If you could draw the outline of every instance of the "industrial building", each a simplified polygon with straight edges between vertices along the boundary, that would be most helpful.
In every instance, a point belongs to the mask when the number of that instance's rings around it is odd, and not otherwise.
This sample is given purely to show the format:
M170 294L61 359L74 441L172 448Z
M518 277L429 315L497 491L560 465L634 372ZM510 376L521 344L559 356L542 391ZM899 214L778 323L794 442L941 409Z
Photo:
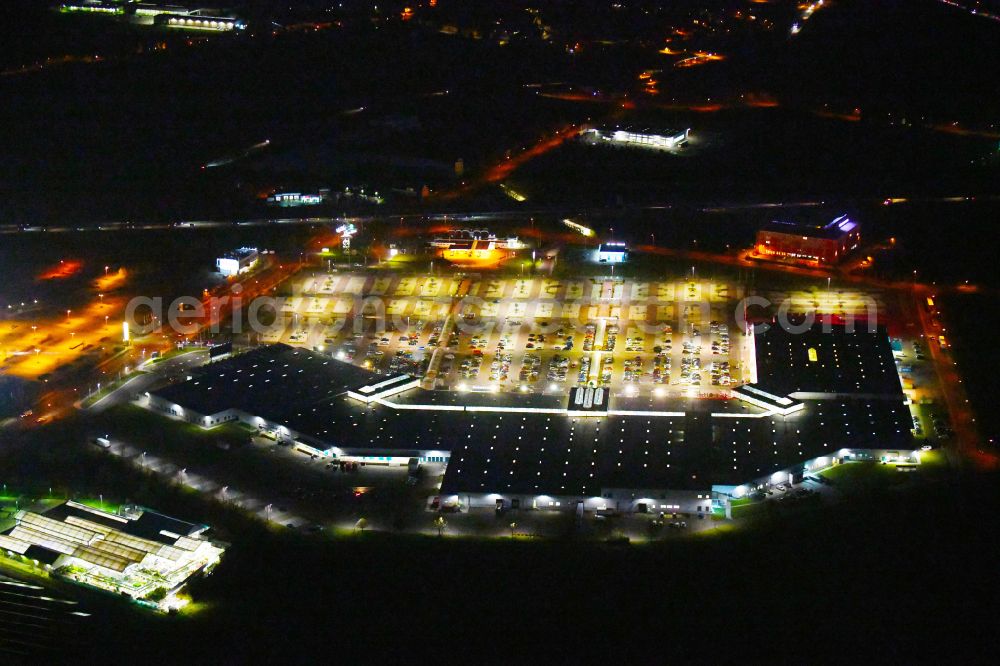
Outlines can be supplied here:
M815 265L831 265L836 263L860 244L860 225L845 215L841 215L825 225L819 226L780 221L774 221L766 225L758 231L754 252L757 256L805 263Z
M71 500L41 513L23 510L15 514L13 527L0 535L0 549L9 557L24 558L65 579L132 598L163 610L171 610L183 604L172 594L194 575L211 570L222 556L226 546L204 537L208 527L172 518L141 507L126 506L118 513L111 513Z
M216 259L216 266L219 272L224 276L228 277L235 276L250 270L256 265L259 259L259 253L257 248L243 247L227 253L223 256Z

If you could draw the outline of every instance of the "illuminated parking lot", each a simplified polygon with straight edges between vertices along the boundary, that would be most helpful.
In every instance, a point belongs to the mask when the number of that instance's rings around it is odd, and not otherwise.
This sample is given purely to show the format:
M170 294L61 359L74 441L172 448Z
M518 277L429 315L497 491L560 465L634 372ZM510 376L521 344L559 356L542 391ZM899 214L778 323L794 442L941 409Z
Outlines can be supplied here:
M406 372L426 378L425 386L444 390L567 394L572 386L585 385L608 388L616 395L710 396L744 380L745 336L735 319L737 301L742 295L735 284L693 278L669 281L643 281L619 278L480 277L347 273L320 273L297 277L273 330L261 337L262 342L282 342L320 351L379 372Z

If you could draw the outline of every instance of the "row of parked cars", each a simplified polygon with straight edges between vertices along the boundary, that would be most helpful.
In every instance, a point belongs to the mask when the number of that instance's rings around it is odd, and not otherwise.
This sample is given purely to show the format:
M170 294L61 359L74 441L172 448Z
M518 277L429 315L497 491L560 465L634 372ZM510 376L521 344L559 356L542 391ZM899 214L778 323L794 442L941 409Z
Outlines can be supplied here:
M536 354L528 353L524 357L519 375L520 382L533 381L538 380L541 361L541 357Z
M948 422L945 418L936 413L931 413L930 416L935 435L940 439L946 439L953 435L953 431Z
M681 381L693 386L701 384L701 361L699 356L684 356L681 360Z
M608 325L606 330L604 350L610 352L615 350L619 328L617 325Z
M729 361L714 361L709 364L709 369L711 376L712 384L718 386L729 386L732 382L730 371Z
M638 382L642 375L643 371L643 363L641 357L637 356L632 359L626 359L624 365L624 381L628 383Z
M551 360L547 374L547 380L555 382L562 382L566 380L570 363L569 358L557 355Z
M712 348L712 353L718 355L728 355L730 350L730 342L728 325L717 321L712 321L710 324L710 331L713 337Z

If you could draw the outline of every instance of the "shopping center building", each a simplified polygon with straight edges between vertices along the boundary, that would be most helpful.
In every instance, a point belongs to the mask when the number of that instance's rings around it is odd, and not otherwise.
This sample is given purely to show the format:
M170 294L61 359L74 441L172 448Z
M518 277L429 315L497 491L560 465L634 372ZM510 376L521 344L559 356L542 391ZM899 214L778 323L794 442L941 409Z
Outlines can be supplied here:
M582 506L584 510L705 512L760 485L792 480L823 465L861 458L913 460L911 421L885 329L819 325L794 333L776 325L753 336L754 381L732 391L730 399L676 399L619 395L597 388L574 389L566 396L424 390L410 375L380 375L320 353L279 344L259 348L201 368L190 380L149 393L142 402L150 409L209 428L228 421L242 421L267 437L285 441L306 454L379 465L406 465L412 461L448 463L438 501L465 507L484 506L562 508Z

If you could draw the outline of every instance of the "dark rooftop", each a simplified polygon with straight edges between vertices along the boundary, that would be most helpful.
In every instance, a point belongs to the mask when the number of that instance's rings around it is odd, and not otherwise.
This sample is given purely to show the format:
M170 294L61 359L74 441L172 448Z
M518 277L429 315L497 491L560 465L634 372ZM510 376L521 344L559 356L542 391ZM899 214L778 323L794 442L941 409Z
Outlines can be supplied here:
M835 399L807 400L804 410L786 417L757 417L762 411L731 401L617 397L611 403L612 410L653 411L658 415L566 416L566 398L532 394L410 390L387 399L401 409L373 403L369 406L342 395L348 388L382 377L313 352L275 345L204 367L195 379L158 393L206 415L232 406L303 433L305 439L353 453L372 451L411 455L417 451L452 451L441 492L500 492L595 496L604 488L705 489L714 484L738 484L844 447L908 448L912 421L903 402L886 334L811 331L795 337L775 327L757 339L760 381L775 391L807 390L840 393ZM816 348L818 361L808 361L808 348ZM540 411L478 411L484 408L495 410L531 409Z
M325 355L279 343L255 349L200 368L191 380L155 391L158 396L204 415L213 415L230 408L236 408L279 423L287 423L294 417L317 411L316 406L352 389L365 385L380 376L354 365L339 361Z
M876 395L902 399L902 390L886 329L880 326L870 333L867 322L859 321L850 333L844 325L816 325L801 333L792 333L773 323L766 332L755 336L758 385L763 389L782 396L797 392Z
M597 496L606 488L705 490L714 484L735 485L843 448L909 448L911 419L903 401L815 400L802 411L788 417L746 418L719 418L713 401L664 405L668 409L688 410L680 417L612 416L601 418L552 415L479 413L473 422L466 421L465 434L456 439L442 488L443 493L480 492ZM451 421L465 421L460 415Z
M143 508L141 515L136 519L126 521L116 520L101 513L76 506L70 502L66 502L50 509L43 514L47 517L63 522L70 516L101 524L131 535L160 542L169 545L175 543L177 539L160 534L161 530L181 536L190 536L206 529L204 525L199 525L168 516Z
M44 564L53 565L63 553L38 545L32 545L27 548L24 555L28 558Z

